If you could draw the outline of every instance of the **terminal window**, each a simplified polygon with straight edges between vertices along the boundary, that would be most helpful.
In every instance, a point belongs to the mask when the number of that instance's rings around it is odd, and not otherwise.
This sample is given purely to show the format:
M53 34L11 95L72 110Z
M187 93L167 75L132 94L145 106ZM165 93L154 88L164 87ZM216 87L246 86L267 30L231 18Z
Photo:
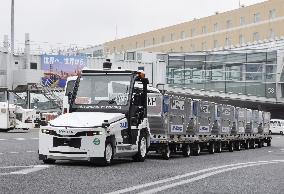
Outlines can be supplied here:
M214 32L218 31L218 23L215 23L214 26Z
M232 27L232 21L231 20L227 20L226 24L227 28L228 29Z
M202 33L207 33L207 29L206 26L203 26L202 29Z
M273 9L269 11L269 19L273 19L276 18L276 11L277 10Z
M195 29L193 29L195 28L191 29L191 35L192 37L195 36Z
M260 21L260 13L255 13L254 16L254 23L256 23Z
M253 35L253 41L258 41L260 38L260 36L258 32L254 32Z
M241 27L243 25L245 25L245 17L240 17L240 23Z

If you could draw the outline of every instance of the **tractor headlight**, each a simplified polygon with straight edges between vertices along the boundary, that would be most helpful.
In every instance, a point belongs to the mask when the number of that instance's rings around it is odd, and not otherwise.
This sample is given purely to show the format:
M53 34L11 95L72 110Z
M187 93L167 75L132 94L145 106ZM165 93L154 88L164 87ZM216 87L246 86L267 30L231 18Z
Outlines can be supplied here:
M52 133L52 130L44 129L40 130L43 132L41 133L50 134Z
M89 136L101 135L104 133L101 131L88 131L87 130L86 135Z

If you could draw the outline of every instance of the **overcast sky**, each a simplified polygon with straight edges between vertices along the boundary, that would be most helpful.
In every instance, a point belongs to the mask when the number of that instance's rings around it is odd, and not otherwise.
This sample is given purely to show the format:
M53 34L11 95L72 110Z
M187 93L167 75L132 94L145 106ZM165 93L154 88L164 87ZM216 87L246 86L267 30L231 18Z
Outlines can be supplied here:
M16 46L24 42L24 33L29 32L32 40L38 42L48 42L52 44L58 43L86 45L94 45L115 39L117 25L118 38L133 35L171 25L214 14L217 11L221 12L233 9L238 8L239 4L239 0L15 0L15 32ZM10 35L10 8L11 0L0 0L0 40L3 40L4 33ZM262 0L241 0L241 4L249 5L264 1Z

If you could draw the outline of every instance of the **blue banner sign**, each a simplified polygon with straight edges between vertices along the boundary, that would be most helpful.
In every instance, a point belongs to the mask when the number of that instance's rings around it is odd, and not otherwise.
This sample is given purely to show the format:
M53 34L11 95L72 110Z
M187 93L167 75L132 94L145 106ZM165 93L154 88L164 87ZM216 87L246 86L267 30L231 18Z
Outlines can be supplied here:
M53 55L42 55L41 58L41 69L44 70L45 77L42 80L45 85L48 85L52 87L64 87L66 83L67 78L70 76L76 76L83 68L87 66L87 58L84 56L75 56Z

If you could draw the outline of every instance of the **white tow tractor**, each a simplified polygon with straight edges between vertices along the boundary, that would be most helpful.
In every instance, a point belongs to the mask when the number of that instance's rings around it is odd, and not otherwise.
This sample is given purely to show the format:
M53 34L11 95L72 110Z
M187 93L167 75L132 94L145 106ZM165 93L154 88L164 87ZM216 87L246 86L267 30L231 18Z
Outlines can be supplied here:
M39 159L46 163L53 163L57 160L87 160L94 164L105 165L111 165L113 158L124 157L131 157L136 161L144 161L150 141L149 125L147 115L147 88L148 80L143 72L139 72L127 70L111 70L111 63L108 61L104 63L104 70L92 70L84 69L78 77L74 84L73 90L68 95L69 108L68 113L60 115L58 118L49 122L48 126L42 126L39 135Z
M7 91L0 91L0 131L4 131L4 132L15 129L20 129L27 130L35 127L35 121L37 120L36 116L37 118L36 110L32 109L25 109L15 104L9 103L9 92Z

